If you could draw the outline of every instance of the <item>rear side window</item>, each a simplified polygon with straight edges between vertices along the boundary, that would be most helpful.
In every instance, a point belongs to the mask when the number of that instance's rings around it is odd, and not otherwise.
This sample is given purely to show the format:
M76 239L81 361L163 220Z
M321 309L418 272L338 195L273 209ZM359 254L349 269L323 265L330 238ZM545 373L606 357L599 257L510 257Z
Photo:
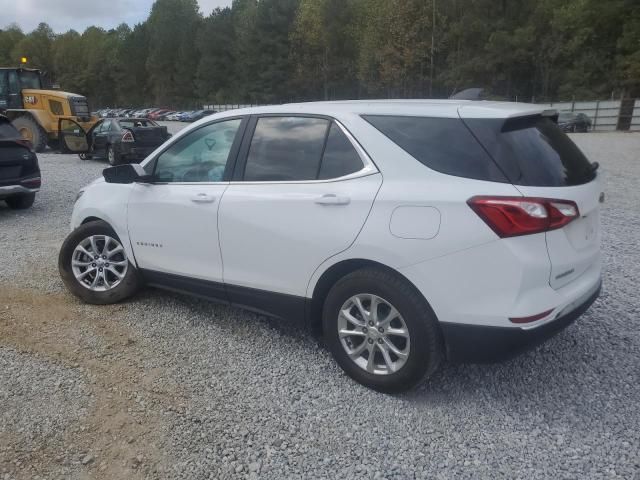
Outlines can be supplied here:
M595 172L587 158L569 138L550 118L538 115L511 119L465 119L464 121L514 185L552 187L578 185L590 182L595 176Z
M333 123L329 132L319 174L318 179L329 179L342 177L357 172L363 168L362 160L349 140L345 135L337 124Z
M444 118L397 116L382 116L369 115L362 117L391 140L423 164L432 169L445 174L474 179L498 182L509 182L505 176L486 152L473 136L463 122L457 118Z
M317 178L319 168L329 124L328 120L316 118L298 117L263 117L258 119L248 154L244 177L244 181L284 181L313 180Z

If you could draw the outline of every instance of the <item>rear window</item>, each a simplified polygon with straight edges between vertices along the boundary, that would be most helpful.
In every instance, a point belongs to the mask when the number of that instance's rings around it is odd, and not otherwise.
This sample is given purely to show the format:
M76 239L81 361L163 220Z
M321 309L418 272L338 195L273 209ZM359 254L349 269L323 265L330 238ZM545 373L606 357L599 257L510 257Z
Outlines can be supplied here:
M512 184L526 186L553 187L578 185L590 182L595 176L595 172L588 160L573 142L558 127L550 118L544 117L538 115L513 119L465 119L464 121L500 167Z
M119 120L120 125L125 128L144 127L154 127L159 125L154 122L146 119L132 119L130 120Z
M443 118L400 116L386 116L368 115L362 117L391 140L423 164L432 169L445 174L474 179L505 183L509 181L470 132L463 122L457 118Z

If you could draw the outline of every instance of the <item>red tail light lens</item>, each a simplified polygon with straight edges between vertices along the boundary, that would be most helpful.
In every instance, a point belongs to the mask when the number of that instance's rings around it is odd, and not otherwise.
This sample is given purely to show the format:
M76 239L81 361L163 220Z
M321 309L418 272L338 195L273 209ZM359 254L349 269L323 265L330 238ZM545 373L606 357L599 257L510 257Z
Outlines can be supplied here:
M121 140L123 142L135 142L135 139L132 132L128 131L124 133Z
M31 188L40 188L41 186L41 178L39 177L35 177L33 178L26 179L21 182L21 183L24 187Z
M24 139L16 139L15 142L27 148L31 151L33 152L33 147L32 143L28 140Z
M469 199L467 203L474 211L499 237L504 238L539 233L563 227L579 216L578 206L573 201L540 198L520 197L500 197L478 196Z
M547 317L552 311L553 313L553 309L552 309L541 313L527 317L525 317L509 318L512 323L524 324L522 323L530 323L541 319Z

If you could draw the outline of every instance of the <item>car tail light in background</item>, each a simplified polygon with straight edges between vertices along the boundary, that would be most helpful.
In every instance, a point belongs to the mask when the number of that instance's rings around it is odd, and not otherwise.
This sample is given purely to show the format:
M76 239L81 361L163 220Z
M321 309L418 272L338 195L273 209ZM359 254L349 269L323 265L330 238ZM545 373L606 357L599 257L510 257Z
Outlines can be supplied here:
M132 143L130 142L135 142L135 139L132 132L128 131L124 133L121 140L123 142Z
M27 188L40 188L41 186L41 177L32 177L34 178L30 178L20 181L21 185Z
M28 140L24 139L18 139L14 141L16 142L16 143L23 146L27 148L32 152L33 152L33 147L32 143Z
M468 200L468 204L499 237L504 238L539 233L564 227L579 216L578 206L572 201L541 198L476 196Z

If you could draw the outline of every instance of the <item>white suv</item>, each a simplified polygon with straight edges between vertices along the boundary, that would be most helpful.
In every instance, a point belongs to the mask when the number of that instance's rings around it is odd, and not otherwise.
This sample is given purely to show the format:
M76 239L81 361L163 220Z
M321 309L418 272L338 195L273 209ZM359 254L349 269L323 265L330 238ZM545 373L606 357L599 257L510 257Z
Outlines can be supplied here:
M533 105L491 102L447 101L373 101L295 104L230 111L206 118L180 132L149 156L141 165L124 165L104 170L104 176L80 192L72 217L72 232L62 246L58 268L67 287L86 302L98 304L118 302L134 294L144 284L237 305L270 315L297 319L322 332L331 351L347 375L372 388L389 393L407 389L434 371L443 358L453 361L493 361L515 354L566 327L596 300L601 286L599 205L604 199L596 168L556 125L557 112ZM61 135L70 150L79 143Z

